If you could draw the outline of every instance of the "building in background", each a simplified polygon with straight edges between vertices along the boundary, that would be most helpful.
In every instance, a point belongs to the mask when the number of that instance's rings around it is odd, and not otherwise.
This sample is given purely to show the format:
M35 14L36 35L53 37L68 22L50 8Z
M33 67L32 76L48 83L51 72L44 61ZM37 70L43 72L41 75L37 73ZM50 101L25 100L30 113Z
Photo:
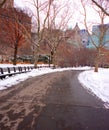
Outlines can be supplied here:
M82 29L81 31L80 29L81 40L82 38L82 43L83 47L87 48L89 39L88 31L86 29Z
M109 24L104 24L102 25L94 25L92 28L92 34L90 38L89 37L89 42L87 47L90 48L95 48L94 44L99 47L100 46L101 46L106 49L109 49Z
M80 30L80 29L77 23L76 23L75 27L72 29L67 29L65 32L65 36L67 40L67 43L71 44L75 47L77 48L82 47L87 47L88 41L89 40L88 31L84 29Z

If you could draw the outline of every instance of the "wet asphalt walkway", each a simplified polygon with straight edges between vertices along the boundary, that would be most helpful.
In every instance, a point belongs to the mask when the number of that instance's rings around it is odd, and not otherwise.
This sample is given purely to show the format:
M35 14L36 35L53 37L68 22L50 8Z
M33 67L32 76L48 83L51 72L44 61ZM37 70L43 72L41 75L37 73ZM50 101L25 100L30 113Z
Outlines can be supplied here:
M103 105L103 102L98 99L97 97L93 96L82 87L78 81L78 79L77 77L80 72L81 71L65 71L59 79L53 83L51 89L49 89L46 96L44 100L44 102L46 105L43 109L41 113L37 119L36 118L36 123L35 130L109 130L109 110L105 109Z

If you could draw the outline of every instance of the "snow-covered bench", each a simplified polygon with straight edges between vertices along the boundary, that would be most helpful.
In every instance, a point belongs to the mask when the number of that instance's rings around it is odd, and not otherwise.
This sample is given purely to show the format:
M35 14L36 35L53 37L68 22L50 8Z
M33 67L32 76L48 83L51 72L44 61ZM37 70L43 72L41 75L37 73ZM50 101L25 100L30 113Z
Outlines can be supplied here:
M7 77L7 76L11 77L10 76L18 74L25 73L30 71L35 67L31 66L26 66L22 67L20 66L18 67L10 67L4 68L0 68L0 79L3 79Z

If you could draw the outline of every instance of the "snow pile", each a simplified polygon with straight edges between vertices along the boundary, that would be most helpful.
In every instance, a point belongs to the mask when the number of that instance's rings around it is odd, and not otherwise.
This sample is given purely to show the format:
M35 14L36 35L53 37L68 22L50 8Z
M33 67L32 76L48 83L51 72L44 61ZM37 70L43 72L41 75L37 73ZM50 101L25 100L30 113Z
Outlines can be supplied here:
M80 74L78 78L80 82L85 88L89 90L95 95L101 99L103 101L107 103L109 103L109 69L99 69L99 72L97 73L92 70L83 72Z
M15 75L11 77L6 77L5 79L1 80L0 81L0 90L5 89L8 87L11 87L13 85L18 84L18 83L27 79L31 77L32 77L44 74L52 72L51 71L51 69L47 68L42 68L40 69L35 69L30 72L19 74Z

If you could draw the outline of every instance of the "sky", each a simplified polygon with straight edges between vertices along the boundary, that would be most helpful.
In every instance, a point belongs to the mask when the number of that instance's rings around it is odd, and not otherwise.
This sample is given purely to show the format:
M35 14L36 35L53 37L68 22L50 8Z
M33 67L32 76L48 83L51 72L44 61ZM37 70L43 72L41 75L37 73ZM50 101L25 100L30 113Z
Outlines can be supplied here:
M11 86L19 83L20 83L20 82L32 77L41 75L55 72L59 72L67 70L85 70L79 74L78 79L82 86L83 87L84 87L86 91L94 96L98 97L98 98L104 102L104 107L107 109L109 109L109 69L104 69L99 68L99 72L98 73L94 72L94 68L88 67L79 67L75 68L59 68L55 69L47 68L42 68L30 70L32 71L30 72L20 74L10 77L8 77L2 80L0 78L0 90L6 89L10 87L13 87ZM0 64L0 67L6 67L12 66L14 65L4 64ZM27 64L26 65L27 67Z
M32 8L30 2L31 4L32 0L14 0L14 2L15 6L23 8L28 7L32 10L33 10L33 6ZM76 24L78 20L78 13L75 14L74 11L72 14L74 15L75 19L71 19L69 25L69 27L74 27ZM70 0L69 1L70 4L71 2L73 8L71 9L71 13L74 7L73 5L76 5L78 1L79 0L74 1ZM65 1L67 0L62 0L64 1ZM81 24L81 26L82 26L82 25ZM61 1L61 0L60 0L60 1Z
M75 17L71 19L68 26L72 28L76 25L77 21L78 23L78 24L80 28L80 29L84 29L85 27L83 21L83 16L81 11L83 10L81 5L80 0L75 0L77 1L73 0L69 0L72 6L71 11L72 14L73 12L73 17ZM95 24L99 24L99 18L97 14L95 12L91 7L89 8L88 6L87 11L87 16L88 26L91 26L90 23L92 24L92 22ZM14 0L16 6L17 5L19 7L24 8L25 6L31 8L32 9L29 3L30 2L33 0ZM109 18L108 16L105 20L105 23L109 23L108 20L109 22ZM76 11L73 11L74 8Z
M14 4L18 6L19 7L24 7L25 5L25 4L24 0L14 0Z

